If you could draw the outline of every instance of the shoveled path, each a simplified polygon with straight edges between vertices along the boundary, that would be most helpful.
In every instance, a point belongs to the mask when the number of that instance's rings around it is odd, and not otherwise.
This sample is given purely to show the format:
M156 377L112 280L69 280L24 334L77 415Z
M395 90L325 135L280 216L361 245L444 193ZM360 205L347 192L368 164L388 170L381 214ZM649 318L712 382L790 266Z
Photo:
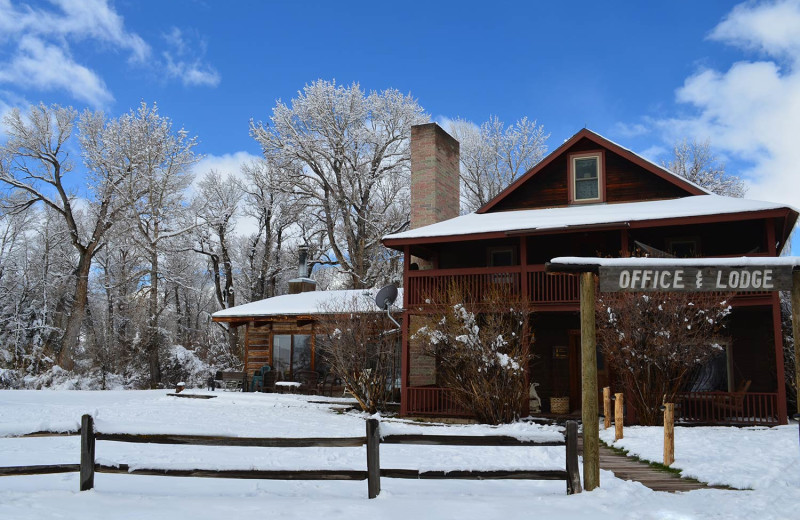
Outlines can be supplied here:
M656 491L673 492L680 492L701 489L728 489L720 486L714 486L692 479L682 478L670 472L657 469L648 464L617 453L601 443L599 447L599 464L601 469L611 471L620 479L639 482L645 486ZM579 455L583 453L583 440L581 435L578 440Z

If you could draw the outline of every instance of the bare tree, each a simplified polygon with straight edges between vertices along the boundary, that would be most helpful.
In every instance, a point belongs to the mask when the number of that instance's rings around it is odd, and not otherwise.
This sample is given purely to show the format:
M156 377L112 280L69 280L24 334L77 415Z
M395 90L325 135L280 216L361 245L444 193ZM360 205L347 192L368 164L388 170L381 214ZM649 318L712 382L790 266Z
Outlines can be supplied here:
M162 342L159 318L163 308L158 302L161 296L159 284L164 275L160 263L161 256L172 241L183 237L195 227L194 221L187 221L187 209L184 203L185 191L191 182L190 167L198 160L193 151L197 139L189 136L185 130L173 131L171 120L159 115L156 104L151 107L143 102L136 112L131 111L119 118L119 129L127 146L126 155L136 158L131 167L136 171L121 188L126 200L135 231L134 239L142 251L148 265L147 272L140 284L147 293L148 304L145 342L150 374L150 387L156 387L160 381L160 369L159 350Z
M25 197L17 200L16 211L40 202L62 217L69 233L69 240L78 255L74 271L74 289L70 298L64 305L64 323L57 324L64 331L55 349L59 354L59 362L70 369L87 305L89 277L93 257L103 245L104 235L113 224L121 208L116 188L131 172L104 161L104 146L97 138L105 122L103 114L86 112L80 117L81 140L88 170L86 192L82 194L86 206L83 218L79 215L81 204L77 202L78 194L66 187L65 178L74 169L74 162L70 159L67 145L76 125L77 113L75 109L41 104L30 108L24 117L18 109L13 110L3 119L9 139L0 151L3 157L0 180Z
M674 395L684 389L693 370L724 350L719 344L723 319L731 312L727 297L714 293L603 293L598 299L596 308L598 345L624 387L626 398L632 401L641 425L655 425L661 422L660 406L664 402L674 402Z
M298 205L292 195L281 190L281 181L283 173L280 167L267 160L260 160L243 165L242 170L246 177L246 181L242 183L246 203L244 212L257 221L258 230L246 238L245 254L247 267L245 274L248 278L250 292L249 299L254 301L278 295L277 288L279 275L287 268L281 259L288 228L297 221Z
M413 332L412 341L421 343L421 350L436 360L437 384L453 390L460 406L469 411L482 423L495 424L511 422L519 418L528 395L526 369L531 358L532 335L525 333L529 312L523 303L513 303L515 299L500 283L479 297L455 283L449 287L444 294L434 295L429 299L438 311L422 317L422 326Z
M546 142L549 137L544 131L544 127L524 117L508 127L494 115L479 127L460 118L453 122L449 128L450 133L460 142L462 211L469 212L476 210L488 202L542 159L547 150Z
M239 211L238 206L243 196L240 184L231 176L224 178L217 172L212 170L200 181L197 196L201 201L196 205L200 208L198 215L200 222L195 231L195 244L194 251L206 257L209 263L209 268L213 281L218 305L221 310L236 306L236 291L234 281L234 268L232 258L232 241L236 218ZM236 351L238 342L238 328L227 326L226 330L229 340L231 351Z
M724 163L719 162L711 150L709 140L701 142L684 139L673 146L673 156L671 160L662 162L663 167L716 194L731 197L736 197L740 198L745 196L747 188L743 180L737 176L726 173Z
M381 276L385 251L380 242L382 236L405 229L408 225L409 205L410 126L428 121L428 117L412 98L393 89L365 94L356 83L347 88L321 79L304 88L289 106L278 100L268 124L251 122L251 135L261 144L265 157L286 166L283 189L303 200L307 211L314 216L325 233L332 258L350 278L350 285L355 288L372 287Z

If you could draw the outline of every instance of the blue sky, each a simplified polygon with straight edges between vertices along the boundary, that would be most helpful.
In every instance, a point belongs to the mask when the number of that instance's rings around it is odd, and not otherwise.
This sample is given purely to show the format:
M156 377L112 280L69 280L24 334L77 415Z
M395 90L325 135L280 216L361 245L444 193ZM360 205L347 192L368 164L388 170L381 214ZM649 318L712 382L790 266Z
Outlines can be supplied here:
M320 78L346 84L358 81L365 90L395 88L412 94L436 121L460 117L479 123L495 114L508 124L523 116L538 120L550 134L550 150L584 126L656 161L665 158L671 144L680 137L708 139L731 173L745 177L750 185L749 197L800 205L800 184L797 180L796 154L800 125L800 0L769 2L690 1L648 2L593 1L547 2L389 2L153 0L0 0L0 111L41 101L104 110L114 117L144 102L158 102L161 113L200 138L199 151L207 156L197 169L237 169L237 163L260 150L248 133L249 119L267 120L278 97L288 102L305 84Z

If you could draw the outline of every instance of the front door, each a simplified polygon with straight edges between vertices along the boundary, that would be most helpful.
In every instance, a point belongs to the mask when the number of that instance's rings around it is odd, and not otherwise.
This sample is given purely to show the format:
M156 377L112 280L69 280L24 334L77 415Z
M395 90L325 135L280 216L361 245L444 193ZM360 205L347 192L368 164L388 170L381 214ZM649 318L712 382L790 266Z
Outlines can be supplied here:
M568 330L569 342L569 392L571 411L580 410L582 402L582 377L581 354L581 337L580 330ZM602 408L602 388L609 385L609 377L608 368L602 354L599 350L596 354L597 358L597 382L598 402Z

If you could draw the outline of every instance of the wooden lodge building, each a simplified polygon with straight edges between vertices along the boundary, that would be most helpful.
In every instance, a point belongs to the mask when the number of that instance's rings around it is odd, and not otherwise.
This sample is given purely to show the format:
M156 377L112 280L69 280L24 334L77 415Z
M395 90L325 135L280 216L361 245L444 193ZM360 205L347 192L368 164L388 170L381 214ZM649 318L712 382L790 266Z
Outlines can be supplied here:
M408 231L383 237L384 245L404 253L402 305L401 414L408 415L451 416L465 415L453 401L451 391L438 385L435 361L412 338L429 303L428 294L454 281L479 294L499 282L511 296L527 303L533 312L528 326L534 335L534 360L528 368L529 381L538 383L544 413L550 413L549 397L568 397L571 412L581 409L580 367L579 286L577 276L545 273L545 263L556 257L628 257L642 252L680 257L777 257L786 245L799 214L795 209L781 204L717 196L589 130L581 130L474 214L459 215L459 143L434 123L412 127L411 225ZM718 357L681 397L680 419L702 423L785 424L787 416L779 299L777 292L739 293L733 298L724 355ZM301 265L300 277L290 283L290 294L215 312L213 320L245 327L245 368L249 377L267 363L289 380L299 370L326 371L316 352L316 334L331 299L350 298L364 291L317 291ZM598 385L602 388L614 378L598 355ZM721 397L737 405L724 411L708 405ZM364 312L377 312L374 303L365 303Z
M580 350L578 277L562 274L545 274L544 264L556 256L625 257L640 251L683 257L774 257L780 255L799 215L795 209L781 204L717 196L589 130L580 131L475 213L459 216L459 143L434 123L412 127L412 203L411 230L383 237L384 245L404 253L403 296L402 390L401 405L402 414L443 416L463 414L453 402L449 389L438 386L435 360L422 354L421 346L410 340L428 303L426 294L453 281L479 292L496 283L510 284L512 296L529 303L533 311L529 327L535 334L534 360L529 368L529 380L538 383L544 412L548 412L550 396L569 396L571 410L580 410ZM727 331L730 341L707 374L683 395L682 419L697 422L776 424L786 422L787 414L778 293L737 293ZM704 405L712 395L735 397L738 410L721 413ZM609 384L609 370L598 357L598 386ZM731 393L747 388L745 395Z

